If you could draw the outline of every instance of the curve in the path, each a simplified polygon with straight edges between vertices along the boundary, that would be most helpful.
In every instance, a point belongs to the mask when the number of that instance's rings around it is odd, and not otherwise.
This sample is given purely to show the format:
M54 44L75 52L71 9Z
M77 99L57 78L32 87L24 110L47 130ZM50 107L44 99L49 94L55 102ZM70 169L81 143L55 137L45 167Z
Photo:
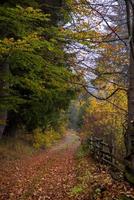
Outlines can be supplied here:
M48 200L46 199L55 200L67 200L71 199L69 192L71 188L75 185L77 180L76 175L76 167L75 154L76 150L80 144L79 137L74 132L70 131L66 134L64 139L60 143L56 145L46 152L43 152L33 157L18 161L14 163L12 162L8 163L8 165L4 167L3 171L0 169L0 200L14 200L16 199L21 200L27 199L28 200Z

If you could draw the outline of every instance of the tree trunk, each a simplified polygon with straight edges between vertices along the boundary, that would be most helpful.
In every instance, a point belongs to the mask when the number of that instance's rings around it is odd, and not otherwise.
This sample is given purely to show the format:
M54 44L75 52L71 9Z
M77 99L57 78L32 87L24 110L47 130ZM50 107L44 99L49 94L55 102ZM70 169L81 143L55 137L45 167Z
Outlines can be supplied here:
M134 185L134 1L132 0L125 0L126 6L127 18L128 32L129 36L130 56L130 63L128 71L128 81L129 85L128 90L128 126L127 130L125 144L126 142L126 156L125 163L126 165L125 176L129 182L133 183Z
M0 105L1 103L0 108L0 140L2 137L4 132L5 126L6 128L7 112L6 105L4 101L4 100L7 95L7 90L9 86L7 78L9 73L9 64L7 63L3 63L5 64L1 64L0 67Z
M130 58L129 76L129 82L128 99L128 127L126 137L126 160L125 158L126 169L125 173L127 180L134 184L134 60L132 56L132 54Z
M8 111L7 118L7 123L5 128L4 131L3 135L6 137L15 137L21 125L19 117L16 112L12 111Z

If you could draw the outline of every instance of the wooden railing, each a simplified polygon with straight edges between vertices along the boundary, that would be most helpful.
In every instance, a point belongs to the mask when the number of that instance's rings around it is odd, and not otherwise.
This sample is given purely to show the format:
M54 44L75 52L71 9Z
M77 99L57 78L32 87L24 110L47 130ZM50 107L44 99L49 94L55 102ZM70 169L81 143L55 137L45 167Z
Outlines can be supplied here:
M115 153L115 147L112 145L110 145L104 142L102 139L94 137L92 137L88 139L88 143L90 152L91 152L96 160L102 163L107 164L114 168L114 169L121 170L119 171L123 170L123 164L116 158Z

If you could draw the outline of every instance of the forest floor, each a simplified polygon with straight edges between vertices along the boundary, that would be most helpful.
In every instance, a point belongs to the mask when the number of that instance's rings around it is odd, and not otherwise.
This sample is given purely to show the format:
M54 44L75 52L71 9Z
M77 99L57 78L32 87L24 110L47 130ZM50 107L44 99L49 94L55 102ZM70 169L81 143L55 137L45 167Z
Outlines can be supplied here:
M125 181L119 182L112 179L106 167L99 165L93 162L92 158L85 156L82 150L79 137L73 132L69 131L61 142L57 144L48 150L43 152L43 150L35 155L21 159L15 160L6 161L0 164L0 200L55 200L94 200L92 199L101 200L101 199L106 200L120 199L119 196L126 195L134 197L134 189L129 186Z

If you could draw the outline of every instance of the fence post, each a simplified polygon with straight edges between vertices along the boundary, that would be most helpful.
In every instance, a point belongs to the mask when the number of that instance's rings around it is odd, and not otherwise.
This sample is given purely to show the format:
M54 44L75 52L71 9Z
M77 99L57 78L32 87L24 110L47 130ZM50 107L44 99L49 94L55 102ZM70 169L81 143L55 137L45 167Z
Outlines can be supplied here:
M114 167L116 163L115 156L115 146L113 141L112 143L111 151L112 159L112 163Z
M101 138L100 143L100 150L99 157L101 158L99 158L102 163L103 163L103 140Z

